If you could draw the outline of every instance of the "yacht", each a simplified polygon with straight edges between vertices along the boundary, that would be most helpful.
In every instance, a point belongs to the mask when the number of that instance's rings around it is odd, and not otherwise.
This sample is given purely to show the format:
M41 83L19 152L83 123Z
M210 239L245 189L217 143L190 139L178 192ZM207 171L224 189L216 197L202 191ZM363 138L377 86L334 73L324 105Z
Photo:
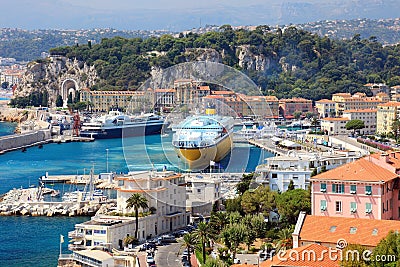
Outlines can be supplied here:
M173 137L172 144L178 156L190 170L202 170L215 163L221 160L230 153L232 146L232 136L234 124L234 117L215 115L215 108L208 108L206 111L206 115L201 115L191 116L187 118L182 122L173 128L174 133Z
M85 137L91 137L97 139L116 138L147 135L160 134L164 123L164 118L152 113L143 114L138 116L128 116L119 111L111 111L106 115L92 119L88 122L84 122L81 128L80 136Z

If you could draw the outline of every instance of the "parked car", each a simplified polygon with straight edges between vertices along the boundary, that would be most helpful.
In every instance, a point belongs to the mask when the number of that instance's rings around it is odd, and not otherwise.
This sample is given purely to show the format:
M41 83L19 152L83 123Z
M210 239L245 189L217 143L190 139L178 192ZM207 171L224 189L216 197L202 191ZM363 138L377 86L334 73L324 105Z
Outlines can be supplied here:
M146 262L149 264L155 263L154 257L150 255L149 254L146 258Z

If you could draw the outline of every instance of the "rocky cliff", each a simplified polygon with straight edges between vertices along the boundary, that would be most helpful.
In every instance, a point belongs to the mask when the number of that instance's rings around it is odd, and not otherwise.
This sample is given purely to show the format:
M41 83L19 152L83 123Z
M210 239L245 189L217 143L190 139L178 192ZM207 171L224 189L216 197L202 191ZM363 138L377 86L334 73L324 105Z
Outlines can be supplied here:
M54 107L57 96L59 95L66 96L71 89L78 91L84 88L89 88L95 84L100 80L94 67L95 66L89 66L85 63L77 60L71 60L64 57L50 57L43 60L32 62L27 65L27 70L13 96L26 96L35 91L47 91L49 96L49 105Z

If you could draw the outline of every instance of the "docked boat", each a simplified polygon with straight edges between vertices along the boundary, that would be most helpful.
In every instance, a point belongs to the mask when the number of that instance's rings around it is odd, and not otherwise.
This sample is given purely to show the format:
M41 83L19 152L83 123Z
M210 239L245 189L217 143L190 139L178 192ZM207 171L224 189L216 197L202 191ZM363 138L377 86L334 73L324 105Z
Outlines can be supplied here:
M271 137L275 135L277 130L277 127L274 122L270 121L266 121L262 123L259 123L259 126L255 125L254 125L250 128L246 127L246 125L243 125L242 129L238 130L233 133L233 138L234 142L247 142L251 139L256 139L267 138Z
M164 118L155 114L151 113L135 116L129 116L119 111L110 111L109 114L99 117L91 119L89 122L84 122L81 128L80 136L85 137L91 137L97 139L119 138L124 137L139 136L156 134L160 134L164 123Z
M172 143L175 150L179 158L184 161L186 167L191 170L201 170L206 168L215 162L218 162L230 153L232 146L232 137L234 122L233 117L215 115L215 109L209 107L206 111L206 115L192 116L189 117L172 129L174 132Z

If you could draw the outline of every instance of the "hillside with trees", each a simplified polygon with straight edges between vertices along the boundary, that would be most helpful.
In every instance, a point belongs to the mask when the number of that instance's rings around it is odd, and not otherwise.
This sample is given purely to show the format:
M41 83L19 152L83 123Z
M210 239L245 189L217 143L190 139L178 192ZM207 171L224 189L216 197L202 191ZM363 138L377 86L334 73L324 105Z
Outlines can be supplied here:
M292 26L284 29L271 30L268 26L259 26L253 31L241 29L234 31L230 25L220 26L220 31L201 34L180 34L178 39L168 34L158 37L128 39L119 37L104 39L98 44L89 44L54 48L50 50L51 54L62 55L84 61L89 64L94 64L102 82L97 84L93 90L130 90L138 88L141 83L150 77L151 67L167 68L175 64L192 61L198 58L198 54L207 49L216 51L219 55L218 61L244 72L268 95L275 95L279 98L296 97L304 97L316 100L323 98L330 98L333 93L362 91L370 93L362 86L367 83L382 82L391 86L400 84L400 50L398 45L392 46L383 46L374 36L363 40L357 33L349 40L334 40L305 31ZM255 68L253 62L256 57L263 59L265 68L259 69ZM243 54L251 60L243 61Z

